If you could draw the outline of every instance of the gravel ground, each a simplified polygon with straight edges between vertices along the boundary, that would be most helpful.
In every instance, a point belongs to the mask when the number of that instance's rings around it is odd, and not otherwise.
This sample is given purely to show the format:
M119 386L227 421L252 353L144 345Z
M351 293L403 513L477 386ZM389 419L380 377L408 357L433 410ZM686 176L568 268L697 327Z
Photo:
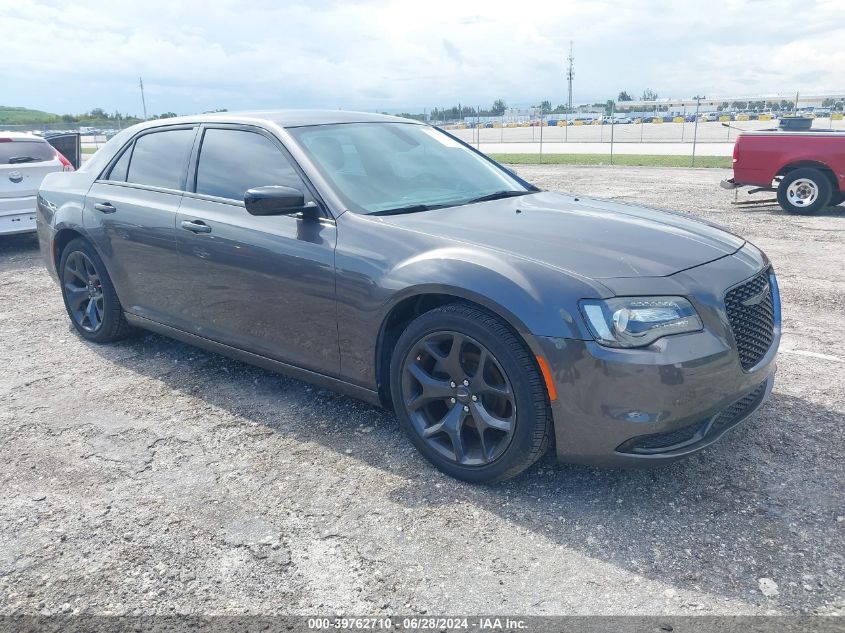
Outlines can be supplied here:
M540 186L692 211L746 236L769 253L779 273L784 301L784 341L773 398L751 420L716 446L684 462L653 471L613 471L558 465L549 457L515 481L491 487L470 486L442 476L419 457L396 428L394 416L360 402L150 334L106 347L87 344L72 332L57 289L44 270L33 236L0 238L0 422L4 436L0 448L0 614L81 613L331 614L338 613L687 614L840 613L845 607L843 592L843 420L845 409L845 277L845 208L810 218L786 216L773 206L737 210L717 184L724 171L538 166L519 169Z

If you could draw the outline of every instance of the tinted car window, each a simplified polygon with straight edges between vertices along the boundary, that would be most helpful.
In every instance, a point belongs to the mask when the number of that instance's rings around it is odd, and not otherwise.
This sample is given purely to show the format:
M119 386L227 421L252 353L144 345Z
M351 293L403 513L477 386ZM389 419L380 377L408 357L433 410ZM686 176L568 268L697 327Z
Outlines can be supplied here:
M50 161L55 158L55 151L47 142L40 140L15 140L0 142L0 164L21 164Z
M191 129L179 129L152 133L141 136L136 140L128 171L127 181L132 183L181 190L186 158L195 132Z
M239 130L209 129L205 132L200 152L196 182L196 193L242 201L247 189L261 186L278 185L298 188L307 194L301 179L289 160L273 142L261 134Z
M127 169L129 164L129 160L132 153L132 147L130 146L124 151L122 155L112 168L107 180L125 182L127 177Z

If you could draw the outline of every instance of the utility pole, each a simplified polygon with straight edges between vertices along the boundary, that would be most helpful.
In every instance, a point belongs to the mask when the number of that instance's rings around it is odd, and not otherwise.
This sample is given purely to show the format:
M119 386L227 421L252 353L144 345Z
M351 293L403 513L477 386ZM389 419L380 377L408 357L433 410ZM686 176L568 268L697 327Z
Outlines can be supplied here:
M573 44L570 40L570 47L568 59L568 67L566 75L568 83L568 100L567 105L570 114L572 111L572 86L574 75L574 67Z
M144 120L148 119L147 118L147 113L144 93L144 89L143 82L141 77L139 77L139 85L141 94L143 110Z

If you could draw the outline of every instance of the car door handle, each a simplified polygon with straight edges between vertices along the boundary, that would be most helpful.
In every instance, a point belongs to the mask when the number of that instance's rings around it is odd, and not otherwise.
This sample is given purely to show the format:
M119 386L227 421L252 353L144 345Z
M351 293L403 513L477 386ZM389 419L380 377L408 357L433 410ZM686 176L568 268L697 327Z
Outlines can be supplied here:
M111 203L107 202L99 203L94 204L94 209L107 214L113 213L117 211L117 210Z
M184 221L180 223L182 228L195 233L210 233L212 229L207 225L203 222L199 220L192 221Z

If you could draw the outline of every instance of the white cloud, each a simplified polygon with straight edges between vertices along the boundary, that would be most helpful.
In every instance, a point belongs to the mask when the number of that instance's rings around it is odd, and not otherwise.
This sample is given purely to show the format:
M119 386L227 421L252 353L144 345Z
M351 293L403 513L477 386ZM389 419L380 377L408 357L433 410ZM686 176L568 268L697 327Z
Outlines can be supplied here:
M137 77L143 75L150 111L192 112L219 107L235 108L316 106L391 110L414 110L461 103L486 105L498 97L512 103L565 100L564 66L569 40L575 40L577 101L605 100L623 89L637 96L647 86L666 96L845 91L845 29L842 0L813 2L808 0L677 2L558 1L525 5L503 0L457 3L444 1L323 2L300 0L280 3L269 0L200 2L94 0L83 4L33 0L0 0L1 103L75 112L93 107L139 112Z

